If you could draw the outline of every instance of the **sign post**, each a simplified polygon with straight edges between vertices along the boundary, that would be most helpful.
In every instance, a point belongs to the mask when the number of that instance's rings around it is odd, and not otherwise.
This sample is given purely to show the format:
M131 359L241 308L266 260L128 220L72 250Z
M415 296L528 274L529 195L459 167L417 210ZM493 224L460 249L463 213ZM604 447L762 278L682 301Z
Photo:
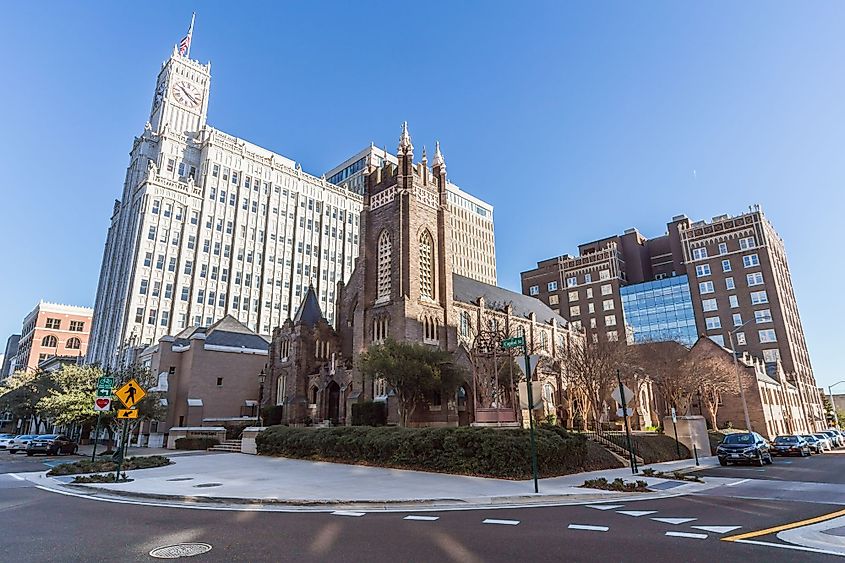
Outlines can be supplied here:
M92 455L92 462L96 461L96 454L99 437L99 432L102 416L102 412L110 411L112 398L112 391L114 384L114 378L109 375L98 377L96 396L94 410L98 412L97 421L94 433L94 441Z
M117 418L124 421L121 437L121 443L117 463L115 482L119 482L120 472L127 449L128 432L130 419L137 419L139 414L137 408L137 404L146 396L146 392L139 384L133 377L114 393L126 408L118 410Z
M538 493L538 467L533 408L534 404L533 398L532 369L530 358L525 338L521 337L512 337L502 341L502 348L506 350L519 347L522 347L524 355L527 395L529 406L529 421L530 443L532 470L535 493Z
M637 474L638 470L635 453L632 444L631 435L627 415L624 419L627 443L629 451L631 468L633 474ZM619 389L619 396L623 411L627 411L627 403L633 399L632 393L626 394L626 388L622 383L619 369L617 368L616 372ZM627 412L623 412L623 414L627 414Z
M677 428L676 424L677 420L676 410L673 406L671 409L671 415L676 443L676 448L678 460L681 458L680 448L678 438Z

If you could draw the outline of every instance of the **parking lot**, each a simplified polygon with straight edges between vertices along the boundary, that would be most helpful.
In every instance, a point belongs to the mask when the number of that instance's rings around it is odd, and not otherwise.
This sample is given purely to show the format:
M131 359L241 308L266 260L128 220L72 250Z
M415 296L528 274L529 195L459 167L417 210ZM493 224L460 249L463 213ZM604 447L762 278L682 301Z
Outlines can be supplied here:
M699 476L730 477L820 483L845 484L845 471L843 471L843 462L845 462L845 449L840 449L805 458L797 457L774 457L774 463L761 468L753 465L734 465L698 471Z

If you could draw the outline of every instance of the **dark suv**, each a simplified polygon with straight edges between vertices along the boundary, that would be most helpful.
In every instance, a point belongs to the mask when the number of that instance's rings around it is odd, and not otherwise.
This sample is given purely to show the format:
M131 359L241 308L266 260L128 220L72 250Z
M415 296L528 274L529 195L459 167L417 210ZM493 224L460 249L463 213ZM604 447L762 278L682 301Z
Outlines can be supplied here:
M735 433L727 435L717 447L716 452L719 459L720 465L725 466L731 463L754 463L760 466L773 463L772 456L768 442L760 435L754 432L748 433Z
M46 455L59 455L63 453L72 454L76 454L78 450L78 445L72 440L65 435L51 434L49 435L40 435L30 441L26 448L26 452L27 456L31 456L37 453L42 453Z
M811 446L804 438L798 435L780 435L775 438L773 445L773 454L780 455L786 456L791 455L797 455L803 457L811 456Z

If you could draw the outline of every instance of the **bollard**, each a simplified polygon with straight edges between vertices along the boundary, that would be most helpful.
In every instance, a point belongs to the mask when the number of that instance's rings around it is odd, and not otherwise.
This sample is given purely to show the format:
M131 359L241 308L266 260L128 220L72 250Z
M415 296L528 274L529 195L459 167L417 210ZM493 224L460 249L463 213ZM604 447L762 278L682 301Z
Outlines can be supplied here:
M695 443L693 444L693 448L695 459L695 465L698 466L700 465L699 460L697 453L697 448Z

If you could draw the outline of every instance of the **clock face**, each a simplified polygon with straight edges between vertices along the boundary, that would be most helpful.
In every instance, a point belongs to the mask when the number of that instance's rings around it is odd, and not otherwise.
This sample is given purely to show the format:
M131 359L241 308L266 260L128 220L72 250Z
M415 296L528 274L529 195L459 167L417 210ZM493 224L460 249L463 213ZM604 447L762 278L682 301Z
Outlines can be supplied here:
M178 81L173 85L172 90L173 95L176 101L190 108L197 108L200 106L202 99L202 93L191 83L184 81Z

